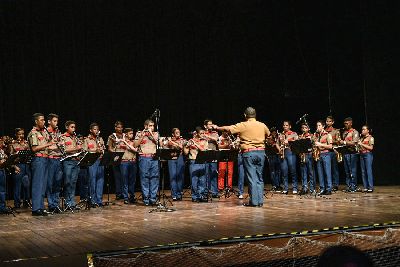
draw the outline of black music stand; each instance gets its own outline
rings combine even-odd
[[[337,151],[339,153],[344,155],[345,154],[355,154],[356,152],[355,148],[350,146],[344,145],[340,145],[342,146],[333,147],[333,150]]]
[[[91,166],[94,164],[101,154],[102,153],[94,152],[85,152],[84,157],[79,161],[78,166],[82,168],[86,168]],[[84,204],[85,208],[85,210],[90,210],[92,204],[91,201],[91,196],[90,187],[91,189],[90,181],[90,177],[88,177],[88,185],[89,189],[88,192],[88,196],[86,199],[82,200],[81,199],[77,205],[81,205]]]
[[[312,150],[312,143],[311,139],[307,138],[303,139],[299,139],[294,141],[289,142],[289,145],[292,152],[296,154],[307,153],[311,152]]]
[[[213,150],[206,150],[204,151],[199,151],[195,161],[195,164],[203,164],[213,162],[219,159],[219,151]],[[212,194],[210,191],[209,187],[211,182],[210,177],[209,178],[207,174],[206,179],[206,200],[212,202]]]
[[[102,159],[100,163],[100,166],[108,167],[113,166],[117,166],[121,164],[122,159],[124,152],[115,152],[105,151],[105,152]],[[110,201],[109,202],[110,196],[110,175],[108,171],[107,174],[107,196],[108,194],[107,202],[106,202],[102,205],[109,205]]]
[[[164,192],[165,177],[164,175],[162,162],[167,162],[167,160],[170,160],[180,155],[181,150],[179,149],[157,149],[154,159],[155,159],[159,160],[160,164],[160,169],[159,171],[162,185],[161,184],[161,189],[159,189],[158,195],[158,199],[159,199],[157,207],[150,210],[149,213],[156,211],[159,212],[171,212],[176,210],[167,207],[166,199],[173,207],[173,204],[166,194]],[[162,203],[161,201],[162,198]]]
[[[29,150],[21,150],[7,158],[7,159],[0,167],[2,169],[7,169],[13,166],[14,165],[22,163],[27,163],[31,161],[32,157],[32,152]],[[6,206],[7,211],[6,214],[11,214],[15,217],[16,217],[15,213],[20,213],[13,209],[15,208],[10,207]],[[5,190],[7,196],[8,190],[8,186],[6,172],[5,175]],[[8,197],[4,198],[7,199],[7,198]]]
[[[293,141],[289,142],[290,148],[293,152],[294,153],[297,155],[304,153],[308,153],[312,152],[312,140],[309,138],[303,138],[305,139],[300,139]],[[308,183],[308,188],[310,188],[310,184],[309,184],[311,181],[306,182]],[[314,173],[314,180],[315,178],[315,171]],[[316,193],[315,192],[314,197],[316,197]]]
[[[238,152],[237,150],[226,149],[220,150],[219,149],[218,161],[221,162],[225,162],[226,164],[226,170],[224,176],[224,187],[222,195],[226,198],[228,198],[233,195],[235,194],[235,190],[232,188],[234,187],[230,188],[228,186],[228,177],[229,173],[228,162],[233,162],[237,160]]]

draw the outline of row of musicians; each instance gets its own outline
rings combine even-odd
[[[296,167],[296,160],[300,160],[300,167],[302,182],[302,186],[301,193],[311,192],[315,192],[316,188],[316,178],[314,167],[316,167],[319,180],[320,194],[331,194],[331,192],[337,190],[339,185],[339,173],[338,164],[343,160],[347,187],[346,191],[351,192],[355,192],[357,187],[357,176],[358,162],[360,162],[361,174],[364,192],[373,192],[373,184],[374,180],[372,170],[374,139],[368,126],[363,125],[360,136],[358,131],[352,127],[352,118],[345,118],[343,129],[336,129],[333,127],[334,119],[330,115],[325,121],[318,121],[316,125],[316,132],[311,134],[309,125],[304,122],[301,126],[301,135],[291,130],[291,124],[287,120],[283,124],[283,132],[272,131],[272,136],[267,141],[271,153],[268,153],[268,157],[269,167],[271,174],[273,189],[278,190],[282,190],[282,193],[287,194],[289,189],[288,178],[290,177],[292,181],[292,187],[294,195],[298,193],[298,187]],[[293,140],[308,138],[312,140],[313,146],[313,152],[300,154],[299,157],[292,152],[288,144]],[[347,147],[349,152],[343,155],[334,150],[335,147]]]

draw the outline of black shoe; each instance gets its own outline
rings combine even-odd
[[[116,198],[114,199],[119,200],[123,199],[123,196],[121,195],[116,195]]]
[[[48,213],[45,211],[40,209],[36,211],[32,211],[32,216],[48,216]]]
[[[248,203],[244,203],[243,206],[248,207],[257,207],[257,205],[255,205]]]
[[[49,208],[48,212],[51,213],[57,213],[57,214],[61,213],[61,209],[58,207],[52,207],[54,208]]]
[[[129,201],[131,204],[137,203],[137,200],[134,198],[130,198]]]
[[[129,201],[128,200],[124,200],[124,204],[129,204]]]
[[[196,203],[200,202],[199,199],[192,199],[192,202],[198,202]]]
[[[12,210],[7,207],[7,208],[2,209],[0,210],[0,214],[8,214],[6,215],[11,214],[13,213]]]
[[[326,195],[327,192],[324,190],[323,190],[319,192],[318,195]]]
[[[338,189],[338,186],[333,186],[332,192],[333,191],[338,191],[339,187]]]
[[[288,191],[285,190],[280,193],[285,194],[287,195],[288,193]]]
[[[331,195],[333,193],[330,191],[326,191],[325,195]]]

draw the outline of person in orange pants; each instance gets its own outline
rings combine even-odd
[[[218,187],[219,191],[220,191],[224,190],[227,186],[227,188],[232,189],[232,184],[233,168],[234,166],[233,161],[222,161],[220,163],[219,161],[218,183]],[[223,132],[221,136],[219,137],[218,144],[219,150],[228,150],[232,149],[233,143],[233,142],[228,134],[228,132]],[[227,183],[225,187],[225,185],[225,177],[227,177]]]

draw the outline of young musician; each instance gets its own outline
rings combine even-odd
[[[332,175],[332,181],[333,185],[332,190],[334,191],[338,190],[339,182],[339,172],[338,163],[337,159],[336,154],[333,150],[330,150],[331,157]],[[333,116],[327,116],[326,121],[326,126],[325,130],[332,136],[332,144],[335,145],[339,145],[340,137],[340,130],[333,128],[334,120]]]
[[[60,195],[62,184],[62,178],[63,174],[62,165],[59,159],[62,157],[63,153],[61,146],[55,144],[47,148],[48,158],[48,175],[47,190],[48,208],[49,212],[56,213],[62,212],[59,206],[60,199]],[[48,123],[48,127],[46,129],[50,137],[50,139],[57,143],[60,143],[61,134],[58,128],[59,115],[52,113],[47,116]]]
[[[373,179],[374,181],[372,168],[373,158],[373,154],[372,152],[374,148],[374,137],[371,135],[372,131],[367,124],[362,127],[361,135],[362,135],[361,139],[358,143],[360,155],[361,171],[362,179],[364,188],[364,192],[372,193],[374,188],[373,187]]]
[[[204,131],[199,125],[196,129],[194,137],[188,141],[184,148],[185,155],[188,155],[189,163],[190,161],[189,170],[191,179],[192,197],[192,202],[200,202],[207,201],[206,176],[206,164],[202,163],[196,163],[195,161],[197,157],[199,151],[203,151],[207,150],[208,146],[208,141],[204,137]]]
[[[125,144],[123,141],[124,134],[123,133],[123,123],[120,121],[116,121],[114,125],[115,132],[111,134],[108,138],[107,143],[108,150],[111,152],[125,152]],[[120,165],[116,166],[113,166],[113,174],[115,182],[115,188],[116,200],[121,199],[123,198],[122,194],[121,173]]]
[[[243,157],[244,170],[249,184],[249,194],[251,195],[249,203],[243,205],[250,207],[263,207],[264,187],[263,173],[265,158],[265,140],[270,134],[268,127],[263,123],[256,120],[256,110],[251,107],[247,107],[244,112],[245,122],[238,123],[234,125],[220,127],[214,126],[215,129],[221,131],[228,131],[232,134],[238,134],[240,138],[240,147]]]
[[[138,147],[139,155],[139,173],[141,180],[141,184],[143,196],[143,201],[146,206],[156,204],[157,193],[159,185],[159,169],[158,160],[154,159],[156,151],[159,136],[158,132],[154,132],[154,122],[148,119],[144,123],[144,130],[136,133],[134,145],[136,147]]]
[[[15,165],[15,169],[13,174],[14,188],[14,208],[20,208],[21,202],[21,194],[23,198],[23,204],[26,208],[30,206],[30,186],[31,174],[30,165],[26,163],[20,163]],[[16,154],[20,151],[25,150],[29,150],[29,146],[28,142],[24,138],[24,129],[20,128],[15,128],[15,135],[16,139],[10,144],[9,149],[10,155]],[[22,195],[21,192],[21,184],[22,186]]]
[[[75,210],[79,210],[79,206],[76,206],[75,197],[76,184],[80,168],[78,165],[79,159],[78,157],[71,157],[63,161],[64,184],[65,200],[67,209]],[[65,122],[65,127],[66,131],[61,137],[61,142],[65,148],[65,154],[70,156],[82,151],[82,146],[81,142],[76,135],[76,123],[69,120]]]
[[[312,152],[307,152],[309,153],[304,153],[300,154],[300,167],[302,179],[302,189],[300,194],[306,194],[309,188],[310,191],[308,192],[313,193],[315,190],[316,184],[313,163]],[[313,136],[312,135],[309,131],[310,131],[310,129],[307,123],[302,123],[301,128],[302,133],[299,137],[299,139],[308,139],[312,140]]]
[[[104,166],[100,166],[101,159],[105,149],[104,139],[100,135],[100,131],[98,123],[91,123],[89,127],[89,135],[84,139],[83,144],[83,149],[91,153],[100,153],[99,157],[92,165],[88,167],[89,186],[89,190],[88,194],[90,194],[91,206],[93,208],[99,207],[103,206],[102,201],[104,182]]]
[[[332,189],[331,163],[331,155],[329,150],[332,149],[332,139],[331,135],[324,130],[324,126],[325,126],[323,121],[318,121],[316,125],[317,130],[314,136],[314,144],[319,152],[319,159],[317,162],[317,170],[319,179],[320,189],[319,195],[331,195]]]
[[[32,216],[47,216],[48,214],[44,206],[44,199],[46,191],[48,175],[48,166],[49,162],[48,159],[47,148],[55,144],[55,140],[51,140],[50,137],[45,130],[45,119],[43,114],[39,113],[35,113],[33,116],[34,125],[33,128],[28,135],[28,142],[32,152],[33,152],[34,156],[31,162],[32,180]]]
[[[232,189],[233,165],[233,161],[220,161],[218,165],[219,169],[218,174],[218,190],[222,191],[223,190],[225,189],[225,175],[227,178],[227,187],[228,189]],[[224,131],[222,134],[219,138],[218,142],[218,146],[220,150],[228,150],[232,149],[233,145],[233,141],[229,136],[228,132]]]
[[[207,179],[208,184],[208,188],[211,192],[212,193],[212,197],[219,198],[217,181],[218,177],[218,164],[217,160],[212,162],[206,163]],[[217,150],[218,148],[218,140],[219,136],[217,132],[213,130],[213,124],[212,120],[208,119],[207,118],[204,122],[204,130],[205,128],[204,136],[208,142],[208,150]]]
[[[277,144],[277,149],[279,150],[280,160],[282,179],[283,177],[284,188],[281,194],[287,194],[289,189],[288,180],[288,176],[292,177],[293,189],[293,194],[298,194],[297,183],[296,160],[296,156],[291,150],[289,146],[289,142],[299,139],[297,133],[291,130],[291,121],[283,121],[283,133],[280,133]]]
[[[172,136],[167,139],[166,148],[175,149],[180,150],[179,154],[173,157],[174,158],[168,161],[168,165],[170,180],[171,194],[174,201],[178,200],[182,200],[182,196],[184,180],[184,176],[185,164],[183,154],[183,147],[185,140],[181,137],[179,128],[172,128]]]
[[[353,121],[351,117],[347,117],[344,121],[344,131],[341,137],[340,144],[347,146],[352,153],[345,154],[343,155],[345,171],[346,175],[346,183],[348,188],[347,191],[350,192],[356,192],[357,182],[357,165],[358,157],[356,149],[356,145],[359,140],[359,132],[352,127]]]
[[[135,187],[137,172],[137,166],[136,157],[138,150],[134,146],[134,133],[132,128],[124,128],[124,134],[125,138],[123,138],[125,146],[125,152],[122,158],[121,166],[120,167],[121,171],[122,193],[124,200],[124,204],[132,203],[136,203],[135,194]]]
[[[270,128],[271,134],[266,140],[266,145],[267,157],[272,185],[272,191],[277,192],[281,192],[280,180],[281,176],[279,153],[279,152],[276,146],[277,141],[278,137],[277,129],[274,127]]]
[[[4,145],[3,140],[0,140],[0,214],[9,214],[10,212],[6,205],[6,174],[4,169],[5,168],[1,166],[6,162],[7,156],[4,150]]]

